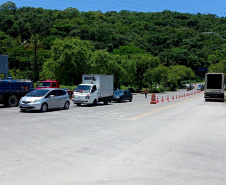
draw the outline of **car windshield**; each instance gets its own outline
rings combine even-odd
[[[41,89],[39,90],[35,90],[26,95],[26,96],[31,97],[42,97],[47,94],[50,90],[47,90]]]
[[[51,83],[52,82],[40,82],[38,85],[38,87],[50,87]]]
[[[122,90],[116,90],[115,92],[114,90],[114,95],[121,95],[125,92]]]
[[[77,88],[75,90],[75,92],[90,92],[91,86],[87,85],[81,85],[77,86]]]

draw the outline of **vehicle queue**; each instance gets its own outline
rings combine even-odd
[[[98,102],[103,102],[105,105],[112,101],[123,102],[126,100],[129,100],[129,102],[132,102],[133,96],[130,90],[122,91],[124,90],[119,90],[113,91],[113,75],[83,75],[82,79],[82,84],[79,84],[73,92],[73,94],[71,97],[66,90],[58,88],[50,88],[52,87],[46,88],[46,86],[41,89],[39,85],[37,89],[32,91],[20,99],[18,107],[22,112],[34,110],[38,110],[42,112],[45,112],[50,109],[61,108],[65,109],[69,109],[71,100],[72,98],[72,102],[78,106],[82,104],[91,105],[96,106]]]

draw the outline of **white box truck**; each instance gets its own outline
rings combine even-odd
[[[210,99],[220,100],[224,101],[224,74],[222,73],[206,73],[205,78],[205,83],[204,96],[205,100],[212,100]]]
[[[72,99],[73,103],[78,105],[79,106],[82,104],[84,104],[96,106],[97,105],[97,101],[98,102],[104,101],[103,102],[105,105],[108,104],[109,100],[112,100],[113,96],[113,75],[83,75],[82,78],[82,84],[79,84],[75,90],[74,90]]]

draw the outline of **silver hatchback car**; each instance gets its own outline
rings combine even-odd
[[[60,108],[69,109],[70,105],[70,99],[68,94],[67,91],[64,90],[59,88],[47,88],[43,89],[37,89],[29,93],[25,96],[21,98],[18,106],[21,111],[34,110],[40,110],[41,112],[45,112],[49,109]]]

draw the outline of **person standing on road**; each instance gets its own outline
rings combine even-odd
[[[145,93],[145,98],[147,98],[147,94],[148,92],[146,88]]]

